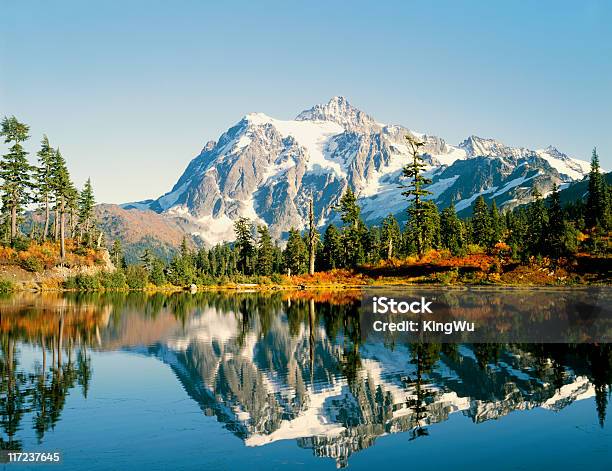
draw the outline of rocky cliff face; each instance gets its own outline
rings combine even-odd
[[[459,212],[469,213],[472,202],[481,194],[489,200],[495,199],[499,207],[509,208],[528,201],[534,184],[545,194],[554,183],[562,185],[583,178],[588,171],[588,163],[571,158],[552,147],[542,150],[509,147],[496,140],[471,136],[456,147],[439,137],[418,133],[401,126],[380,123],[364,112],[355,108],[344,97],[334,97],[328,103],[315,106],[298,114],[295,120],[283,121],[258,113],[248,114],[216,141],[209,141],[199,155],[191,161],[173,189],[158,199],[123,205],[127,209],[150,209],[169,217],[187,221],[186,230],[210,244],[233,239],[233,222],[240,216],[248,217],[254,222],[268,225],[275,237],[282,238],[291,227],[304,228],[307,220],[307,201],[312,195],[317,223],[322,226],[336,218],[333,209],[348,185],[359,195],[365,221],[374,224],[391,213],[404,221],[407,202],[401,194],[400,184],[405,183],[400,171],[410,157],[404,136],[409,134],[425,142],[424,151],[428,174],[433,181],[430,189],[433,198],[442,208],[454,201]]]

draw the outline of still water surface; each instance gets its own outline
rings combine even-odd
[[[38,465],[32,469],[153,470],[184,469],[365,469],[375,466],[468,469],[612,469],[612,431],[606,417],[612,373],[611,344],[407,344],[392,338],[369,340],[361,335],[358,311],[362,293],[231,293],[192,294],[21,295],[0,300],[0,320],[2,381],[0,395],[1,443],[2,449],[63,452],[62,464]],[[488,292],[481,316],[496,303],[496,292]],[[0,465],[8,469],[27,469],[26,465]],[[529,315],[529,304],[517,302],[526,311],[515,315]]]

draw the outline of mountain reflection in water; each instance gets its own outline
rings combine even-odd
[[[338,466],[347,466],[350,455],[373,445],[378,436],[406,431],[410,440],[429,435],[429,428],[459,411],[476,423],[498,418],[515,411],[540,407],[557,411],[576,401],[594,396],[597,420],[603,427],[612,376],[612,349],[610,344],[404,344],[391,337],[376,343],[362,340],[358,309],[362,294],[358,291],[312,293],[307,291],[288,293],[109,294],[21,295],[0,300],[1,369],[0,412],[2,449],[21,450],[20,431],[29,426],[23,419],[29,415],[39,443],[60,420],[69,392],[78,389],[86,397],[92,376],[91,351],[122,351],[154,357],[170,366],[186,392],[208,416],[213,416],[248,446],[258,446],[290,438],[317,456],[334,458]],[[20,349],[34,344],[39,359],[32,371],[20,364]],[[486,304],[495,305],[495,294],[487,295]],[[528,312],[529,304],[516,303]]]

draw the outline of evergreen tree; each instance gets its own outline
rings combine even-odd
[[[433,208],[425,202],[423,198],[428,195],[433,194],[429,191],[424,189],[423,186],[430,184],[432,180],[423,176],[422,173],[426,166],[420,153],[420,149],[425,143],[415,140],[412,136],[406,135],[412,157],[412,161],[404,167],[402,173],[404,177],[411,179],[406,191],[401,193],[409,198],[413,198],[408,208],[410,233],[410,237],[414,242],[415,249],[418,256],[422,255],[426,249],[427,242],[426,238],[431,235],[431,229],[426,226],[431,222],[426,219],[434,213]],[[437,215],[437,207],[435,212]]]
[[[401,245],[401,232],[399,224],[396,219],[391,213],[382,221],[381,238],[381,258],[390,259],[395,256],[398,256]]]
[[[498,210],[495,199],[493,199],[490,211],[491,235],[491,239],[488,245],[492,247],[499,242],[501,242],[504,228],[504,221]]]
[[[472,239],[474,243],[483,247],[488,247],[491,239],[491,219],[488,206],[483,196],[481,194],[476,200],[473,207],[473,213],[471,222],[472,228]]]
[[[79,221],[80,237],[82,240],[84,236],[89,243],[91,241],[94,224],[94,211],[95,201],[90,177],[88,178],[78,198],[78,217]]]
[[[117,269],[121,269],[125,266],[124,259],[124,255],[122,245],[120,239],[115,239],[111,248],[110,253],[111,259],[114,265]]]
[[[425,200],[419,203],[421,207],[420,214],[420,224],[415,217],[410,217],[406,224],[406,233],[405,233],[407,252],[421,254],[430,249],[439,247],[440,243],[440,216],[436,204],[432,201]]]
[[[29,138],[29,127],[12,116],[11,118],[5,117],[2,122],[0,134],[4,139],[4,143],[13,143],[8,153],[4,155],[0,161],[0,178],[2,182],[2,198],[3,208],[10,219],[10,238],[12,242],[18,236],[18,219],[23,210],[24,206],[30,202],[31,176],[31,167],[27,160],[27,153],[20,144]]]
[[[235,247],[237,254],[237,267],[240,272],[248,275],[253,273],[253,269],[255,252],[255,247],[252,232],[252,227],[248,218],[240,217],[234,224],[234,230],[236,238]]]
[[[381,229],[377,226],[370,226],[369,231],[367,227],[365,228],[363,244],[364,250],[365,262],[370,263],[378,263],[381,258]]]
[[[454,203],[451,203],[451,205],[443,210],[440,217],[441,245],[449,250],[454,256],[460,253],[464,247],[465,243],[462,224],[456,213]]]
[[[307,255],[307,248],[298,230],[292,228],[289,232],[289,236],[284,254],[285,266],[289,275],[295,275],[304,273],[306,271]]]
[[[54,154],[52,169],[52,186],[54,194],[56,219],[56,228],[55,232],[57,240],[59,236],[60,244],[60,255],[63,261],[65,257],[65,219],[67,203],[72,191],[73,186],[70,177],[65,160],[58,148]]]
[[[140,257],[140,260],[142,264],[146,271],[150,273],[152,271],[155,259],[155,258],[150,249],[146,247]]]
[[[203,247],[197,253],[195,258],[195,262],[196,268],[199,274],[204,275],[212,275],[211,270],[211,266],[210,262],[209,253],[207,249]]]
[[[342,266],[342,245],[340,233],[334,224],[330,224],[326,229],[323,240],[323,268],[327,270],[338,268]]]
[[[149,275],[149,279],[153,284],[157,286],[163,286],[166,282],[166,278],[164,270],[165,266],[163,262],[156,258],[152,261],[152,266]]]
[[[316,253],[318,248],[319,242],[319,235],[315,224],[313,203],[314,205],[312,195],[309,202],[309,225],[308,240],[309,262],[309,274],[313,275],[315,271],[315,263]]]
[[[599,158],[596,148],[592,151],[591,168],[589,176],[588,194],[586,206],[585,222],[589,228],[599,225],[607,229],[609,221],[609,206],[607,185],[600,169]]]
[[[353,191],[349,186],[343,195],[340,200],[338,209],[339,209],[341,215],[341,219],[345,226],[357,228],[360,220],[360,209],[357,203],[357,198]]]
[[[548,220],[547,239],[547,249],[551,256],[558,257],[564,253],[564,246],[563,242],[565,230],[565,224],[558,186],[554,183],[550,197],[550,204],[548,212],[549,216]]]
[[[41,148],[37,155],[39,164],[35,171],[36,185],[36,193],[37,191],[36,201],[43,206],[44,214],[44,224],[42,234],[43,242],[48,237],[50,220],[50,206],[52,195],[52,168],[54,156],[54,150],[50,145],[48,138],[44,134],[41,144]]]
[[[68,225],[70,237],[75,237],[76,231],[77,222],[78,214],[79,192],[72,182],[70,182],[70,186],[67,191],[66,196],[66,210],[69,217]],[[88,243],[89,246],[93,246],[94,231],[92,230],[90,234],[89,233],[90,239]]]
[[[354,267],[364,262],[364,238],[366,234],[366,228],[360,216],[360,211],[355,194],[349,186],[340,201],[339,209],[344,226],[341,234],[342,248],[342,266],[349,266]]]
[[[546,230],[548,226],[548,214],[542,196],[537,187],[534,186],[532,193],[534,200],[529,206],[528,215],[528,230],[527,239],[528,251],[533,255],[545,253]]]
[[[528,255],[526,248],[529,231],[528,215],[525,207],[521,206],[513,211],[507,213],[507,218],[506,225],[509,231],[508,242],[512,249],[514,256],[520,255],[520,256],[524,261]]]
[[[261,275],[268,276],[272,273],[274,262],[274,245],[267,226],[262,225],[258,227],[259,238],[257,250],[257,273]]]

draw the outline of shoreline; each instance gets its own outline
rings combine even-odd
[[[150,287],[142,289],[132,289],[128,288],[120,289],[88,289],[44,288],[37,289],[18,285],[0,294],[37,293],[41,294],[54,293],[140,293],[153,294],[160,293],[164,294],[210,292],[220,291],[227,292],[265,292],[310,291],[373,290],[431,289],[466,290],[549,290],[553,291],[572,290],[583,290],[593,288],[612,288],[612,284],[606,283],[540,284],[513,284],[491,283],[476,283],[472,284],[464,283],[448,284],[433,282],[429,283],[386,283],[364,284],[238,284],[212,285],[201,285],[193,288],[174,286]]]

